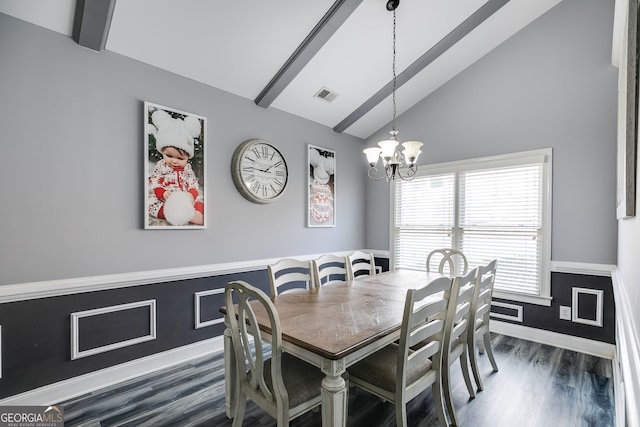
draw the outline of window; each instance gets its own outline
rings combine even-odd
[[[449,247],[460,250],[465,254],[471,267],[487,263],[496,257],[498,261],[494,295],[501,298],[546,305],[550,305],[550,256],[551,148],[527,152],[434,165],[421,166],[415,179],[411,181],[394,181],[392,218],[393,230],[393,261],[396,268],[426,270],[426,258],[430,250]]]

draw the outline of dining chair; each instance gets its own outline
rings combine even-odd
[[[386,346],[348,368],[349,382],[383,399],[395,404],[397,426],[407,426],[406,406],[409,401],[431,386],[433,391],[433,399],[439,422],[443,426],[448,426],[442,394],[442,377],[440,372],[442,365],[441,354],[443,346],[444,326],[448,306],[455,303],[455,294],[451,294],[452,279],[445,277],[439,277],[420,289],[408,289],[406,296],[399,342]],[[430,338],[429,344],[421,347],[415,351],[411,349],[412,345]]]
[[[310,261],[302,261],[294,259],[285,258],[267,267],[269,276],[271,293],[273,297],[285,292],[302,287],[308,289],[316,285],[313,279],[313,269]]]
[[[482,345],[480,352],[485,351],[489,358],[494,372],[498,372],[498,367],[492,351],[490,339],[490,330],[489,326],[491,303],[497,265],[497,258],[485,265],[479,267],[476,283],[470,309],[473,328],[468,333],[468,344],[469,360],[476,384],[480,391],[484,389],[482,381],[479,372],[477,360],[476,343],[481,340]]]
[[[438,259],[440,260],[435,270],[441,274],[447,274],[453,277],[467,274],[468,270],[468,262],[466,256],[461,251],[448,248],[443,248],[441,249],[435,249],[428,254],[426,261],[426,268],[427,272],[432,271],[432,262],[436,262]]]
[[[232,281],[225,286],[225,302],[235,355],[238,378],[235,389],[236,406],[233,416],[233,427],[243,426],[247,397],[276,419],[278,427],[288,425],[289,421],[321,404],[321,383],[324,376],[320,369],[282,351],[282,337],[280,320],[273,304],[264,292],[243,281]],[[249,300],[260,305],[260,309],[267,313],[270,324],[271,358],[265,356],[265,337],[259,328],[254,310]]]
[[[475,391],[471,381],[469,370],[468,354],[467,350],[468,334],[472,327],[471,318],[471,302],[473,297],[478,269],[477,267],[464,276],[456,276],[453,281],[450,300],[456,303],[449,305],[445,319],[442,358],[442,381],[444,402],[451,419],[452,425],[459,425],[452,399],[451,378],[451,366],[459,359],[464,380],[468,391],[471,398],[475,398]]]
[[[348,258],[345,256],[338,256],[331,254],[324,254],[313,261],[313,272],[317,287],[335,282],[346,280],[349,280]]]
[[[367,253],[360,251],[355,251],[348,256],[348,260],[349,276],[350,280],[356,279],[358,277],[362,275],[375,275],[376,273],[375,259],[372,253]]]

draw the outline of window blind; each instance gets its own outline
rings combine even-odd
[[[392,213],[394,264],[396,268],[426,270],[426,257],[432,250],[440,248],[453,248],[462,251],[468,259],[470,268],[487,263],[497,257],[499,267],[496,275],[495,290],[517,294],[544,297],[549,291],[543,276],[545,272],[545,240],[550,232],[550,226],[545,223],[545,197],[551,197],[545,190],[545,173],[551,173],[545,156],[524,156],[520,159],[506,161],[501,157],[498,168],[484,162],[467,161],[450,168],[452,172],[440,173],[447,167],[438,166],[439,174],[423,172],[412,181],[395,181]]]

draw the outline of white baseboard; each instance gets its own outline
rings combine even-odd
[[[46,406],[53,405],[102,388],[181,363],[223,350],[223,335],[217,337],[142,358],[49,385],[32,390],[0,400],[0,405],[7,405]]]
[[[636,330],[628,297],[621,277],[617,274],[617,270],[613,270],[612,281],[614,291],[616,308],[616,339],[618,348],[616,360],[619,366],[620,376],[617,390],[621,399],[616,399],[617,403],[626,402],[626,407],[622,411],[618,410],[617,414],[626,415],[626,427],[640,427],[640,354],[640,331]]]
[[[556,347],[609,359],[614,359],[616,351],[615,345],[592,340],[558,333],[495,320],[490,320],[490,331],[497,333],[549,345]]]

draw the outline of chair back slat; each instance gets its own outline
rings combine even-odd
[[[440,351],[442,344],[444,324],[443,320],[448,308],[448,301],[445,299],[449,297],[450,292],[446,292],[451,288],[452,282],[451,278],[441,277],[431,282],[423,288],[407,290],[407,294],[399,344],[400,348],[398,355],[398,378],[402,378],[402,387],[406,385],[406,374],[429,357],[434,356],[434,370],[439,369]],[[426,345],[410,351],[411,346],[423,341],[429,341]],[[429,314],[434,319],[427,319]]]
[[[443,369],[448,369],[447,367],[461,355],[466,350],[467,340],[467,334],[469,329],[471,310],[471,301],[473,297],[478,268],[475,268],[465,276],[457,276],[453,281],[450,300],[445,322],[443,346]]]
[[[275,296],[294,288],[300,288],[309,289],[315,285],[313,269],[311,261],[304,261],[284,258],[274,264],[268,266],[268,272],[270,281],[271,295]]]
[[[497,259],[494,259],[486,265],[479,267],[478,275],[471,308],[474,320],[481,320],[483,324],[488,324],[490,315],[490,309],[497,267]]]
[[[345,256],[338,256],[331,254],[325,254],[313,261],[313,270],[315,282],[317,287],[339,281],[349,280],[348,258]]]
[[[349,276],[350,280],[356,279],[358,277],[364,275],[375,275],[376,273],[375,261],[374,257],[372,253],[367,253],[360,251],[356,251],[348,256],[348,260]]]

